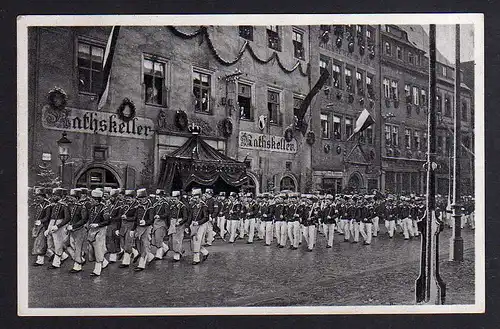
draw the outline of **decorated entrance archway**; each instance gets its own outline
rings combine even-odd
[[[351,192],[359,193],[364,187],[363,188],[363,183],[361,175],[359,173],[355,172],[350,177],[348,181],[347,188],[348,191]]]
[[[297,191],[297,185],[295,180],[294,177],[293,177],[289,175],[286,175],[282,177],[280,183],[280,190],[282,191],[284,190]]]
[[[91,167],[81,174],[78,178],[76,184],[77,188],[81,187],[85,187],[90,189],[94,189],[100,187],[108,186],[114,188],[120,187],[119,181],[115,174],[106,168],[102,167]]]

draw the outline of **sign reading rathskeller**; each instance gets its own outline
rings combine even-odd
[[[289,142],[286,141],[284,137],[280,136],[262,134],[244,131],[240,131],[239,136],[239,147],[247,149],[263,150],[267,151],[289,153],[297,153],[297,143],[295,139],[293,139]]]
[[[153,137],[154,133],[154,124],[151,119],[136,117],[127,122],[120,119],[117,114],[109,112],[101,112],[77,109],[73,108],[67,108],[62,111],[53,110],[47,106],[42,109],[42,123],[43,127],[49,129],[62,130],[70,132],[75,132],[113,136],[129,138],[148,139]]]

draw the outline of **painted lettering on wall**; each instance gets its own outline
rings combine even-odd
[[[43,127],[49,129],[62,130],[70,132],[75,132],[113,136],[129,138],[148,139],[154,137],[154,124],[152,120],[147,118],[136,117],[127,122],[120,119],[117,114],[109,112],[101,112],[77,109],[73,108],[68,108],[63,111],[57,111],[53,110],[49,107],[44,107],[42,111],[42,123]]]
[[[261,134],[252,132],[240,131],[239,136],[239,146],[242,148],[249,149],[262,150],[274,152],[291,153],[297,153],[297,141],[294,139],[288,143],[283,136],[278,136]]]

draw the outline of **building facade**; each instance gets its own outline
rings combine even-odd
[[[376,132],[377,124],[370,127],[358,137],[350,138],[353,133],[357,118],[365,108],[374,119],[378,120],[380,113],[379,74],[378,27],[369,25],[323,25],[311,27],[311,78],[315,82],[326,68],[331,74],[329,79],[312,104],[312,116],[311,120],[317,140],[312,152],[313,176],[314,189],[334,193],[345,191],[354,191],[365,192],[380,188],[380,139]]]
[[[255,192],[290,190],[303,192],[317,190],[333,193],[354,191],[365,192],[375,189],[396,194],[421,193],[425,191],[424,164],[427,142],[428,62],[426,55],[428,37],[420,26],[366,25],[323,25],[317,26],[179,26],[119,27],[113,54],[109,80],[104,82],[106,49],[112,27],[31,27],[28,34],[29,80],[29,185],[40,184],[40,171],[50,169],[62,175],[65,187],[90,187],[107,186],[131,188],[143,187],[156,188],[164,157],[179,148],[190,138],[192,127],[200,127],[203,139],[215,150],[246,164],[248,181],[243,189]],[[448,168],[453,112],[453,66],[443,57],[438,57],[438,107],[439,115],[438,150],[439,155],[438,192],[444,194],[448,191],[450,172]],[[461,101],[463,144],[472,152],[464,151],[462,183],[471,189],[473,180],[473,91],[464,77]],[[331,75],[312,100],[302,120],[308,128],[300,132],[297,123],[302,103],[326,69]],[[376,122],[359,136],[351,138],[359,115],[365,108]],[[71,141],[70,156],[62,169],[57,142],[64,131]],[[100,104],[100,94],[107,83],[108,93]]]
[[[293,26],[195,27],[124,27],[119,30],[114,52],[109,83],[109,94],[103,107],[98,110],[99,92],[103,87],[102,72],[106,44],[112,28],[98,27],[84,28],[46,27],[32,28],[29,34],[30,104],[29,108],[31,184],[37,184],[37,168],[49,164],[56,172],[60,166],[56,142],[64,130],[72,142],[70,158],[64,167],[64,180],[68,186],[88,186],[155,187],[162,157],[181,146],[190,137],[189,126],[194,124],[201,127],[201,135],[212,147],[234,159],[247,162],[248,190],[263,191],[284,189],[301,190],[306,181],[304,174],[310,166],[310,149],[300,134],[293,134],[293,139],[284,140],[284,132],[294,121],[293,110],[310,90],[307,69],[309,53],[308,27]],[[48,104],[47,95],[54,86],[63,89],[67,96],[66,111],[56,111]],[[133,107],[135,118],[128,123],[120,119],[119,110],[129,111]]]

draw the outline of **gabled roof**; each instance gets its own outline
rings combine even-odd
[[[423,28],[421,25],[400,25],[399,27],[406,31],[408,35],[408,38],[411,44],[424,51],[428,54],[429,52],[429,36],[427,32]],[[437,48],[436,55],[436,61],[451,67],[454,67],[453,63],[451,63]]]

